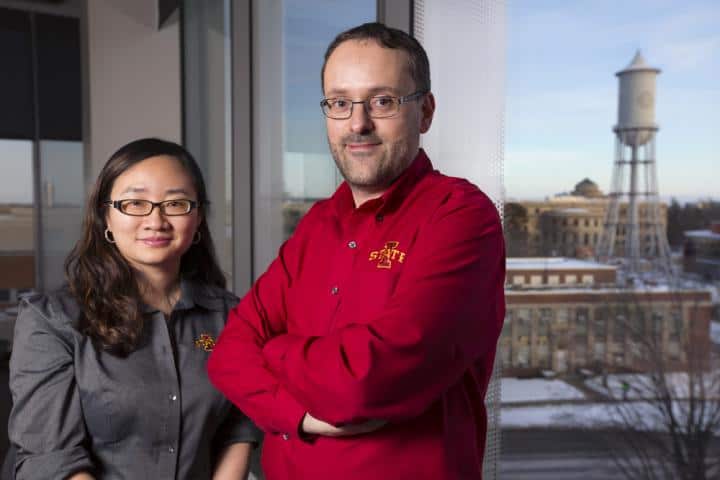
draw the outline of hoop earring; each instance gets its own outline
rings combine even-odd
[[[112,236],[112,232],[108,229],[110,228],[106,228],[104,232],[104,236],[107,242],[110,243],[114,244],[115,242],[114,236]]]
[[[192,244],[198,244],[201,240],[201,232],[197,230],[194,236]]]

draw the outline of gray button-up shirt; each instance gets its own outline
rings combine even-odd
[[[98,348],[75,328],[80,309],[65,289],[49,295],[35,295],[22,300],[16,326],[10,366],[10,387],[14,403],[9,420],[10,441],[17,448],[16,473],[18,479],[60,479],[82,470],[92,471],[99,478],[111,480],[211,479],[215,456],[223,447],[236,442],[260,442],[262,433],[211,385],[206,374],[206,362],[214,341],[224,326],[228,311],[237,303],[237,298],[223,290],[183,281],[181,297],[169,318],[157,310],[146,308],[143,338],[137,349],[125,358],[115,356]]]

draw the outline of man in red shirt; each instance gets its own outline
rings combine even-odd
[[[234,310],[210,357],[208,368],[211,381],[266,432],[262,464],[268,480],[378,479],[409,480],[480,479],[486,432],[485,396],[504,316],[504,250],[500,219],[492,202],[472,183],[436,172],[419,144],[420,135],[429,130],[435,109],[427,57],[419,42],[403,32],[377,24],[366,24],[340,34],[327,49],[322,76],[328,139],[333,156],[345,180],[331,198],[316,203],[280,250],[278,256]]]

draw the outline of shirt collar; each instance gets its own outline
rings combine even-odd
[[[223,296],[213,291],[212,287],[187,279],[181,279],[180,285],[181,293],[180,297],[173,308],[174,311],[179,310],[189,310],[197,306],[213,311],[224,311],[225,305]],[[146,313],[158,312],[158,309],[143,303],[141,312]]]
[[[363,203],[360,208],[378,213],[391,210],[394,206],[400,205],[407,195],[423,176],[433,170],[432,163],[422,148],[421,148],[413,161],[410,165],[390,186],[380,197]],[[351,213],[355,208],[352,192],[346,181],[344,181],[330,199],[333,204],[337,215],[342,218]]]

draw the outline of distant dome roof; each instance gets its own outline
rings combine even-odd
[[[603,195],[597,184],[588,178],[586,178],[581,181],[575,185],[575,189],[572,193],[572,195],[587,197],[602,197]]]

